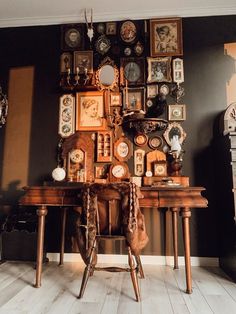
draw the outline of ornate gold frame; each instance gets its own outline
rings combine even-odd
[[[186,137],[186,133],[183,129],[181,125],[177,122],[172,122],[174,123],[170,123],[167,128],[163,134],[163,136],[165,139],[168,145],[171,146],[171,137],[170,139],[171,132],[173,132],[177,133],[173,135],[179,135],[179,143],[182,144]]]
[[[101,90],[109,90],[114,91],[118,88],[119,78],[119,71],[117,67],[114,63],[114,61],[109,57],[107,57],[102,60],[102,61],[99,65],[99,66],[95,74],[95,80],[97,87]],[[108,86],[104,85],[100,82],[100,78],[99,78],[101,70],[105,65],[109,65],[113,67],[114,71],[114,80],[112,84]]]

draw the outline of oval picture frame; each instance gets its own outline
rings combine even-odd
[[[149,147],[152,149],[156,149],[162,146],[163,142],[162,138],[159,136],[154,136],[150,138],[148,142]]]
[[[121,40],[127,44],[133,44],[136,40],[138,36],[138,31],[137,26],[135,22],[130,20],[126,20],[126,21],[121,22],[119,29],[119,35]]]
[[[171,146],[171,140],[175,134],[176,135],[178,136],[179,143],[182,144],[186,137],[186,133],[183,129],[181,125],[177,122],[172,122],[174,123],[170,123],[167,128],[163,134],[163,136],[168,145]]]
[[[147,135],[139,133],[140,134],[135,135],[134,140],[135,145],[140,146],[140,147],[146,145],[148,141],[148,139]]]

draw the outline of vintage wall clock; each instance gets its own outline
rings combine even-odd
[[[122,162],[116,162],[110,166],[109,173],[109,181],[112,182],[123,181],[121,180],[128,179],[130,176],[129,170],[128,165]]]
[[[135,41],[137,37],[137,27],[135,22],[134,21],[126,20],[128,21],[121,22],[119,31],[120,39],[124,42],[128,44],[133,44]]]
[[[114,143],[114,156],[120,161],[125,161],[129,159],[132,155],[132,145],[130,141],[126,138],[123,135],[121,138]]]
[[[165,161],[159,161],[155,163],[154,164],[154,176],[167,176],[167,165]]]
[[[84,182],[86,182],[86,153],[83,149],[79,148],[75,148],[68,152],[67,163],[67,176],[69,181]]]

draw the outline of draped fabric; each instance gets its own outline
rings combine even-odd
[[[80,252],[85,264],[88,264],[88,259],[97,234],[101,234],[102,235],[107,234],[107,208],[104,201],[113,200],[117,206],[114,212],[117,217],[113,220],[112,231],[114,231],[116,235],[124,235],[131,250],[134,255],[140,255],[141,248],[144,248],[148,241],[148,237],[146,231],[144,217],[140,210],[138,201],[142,196],[142,195],[138,187],[132,183],[119,183],[101,184],[96,183],[92,184],[86,184],[82,191],[82,200],[83,204],[82,208],[82,212],[79,216],[76,222],[77,229],[76,236],[77,242]],[[96,265],[96,257],[92,263]],[[120,214],[121,220],[117,219]],[[112,198],[114,195],[114,201]],[[106,195],[109,197],[104,197]]]

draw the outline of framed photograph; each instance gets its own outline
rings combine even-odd
[[[106,179],[107,175],[107,167],[105,166],[95,166],[95,178],[104,179]]]
[[[117,26],[116,22],[107,22],[106,25],[106,35],[116,35],[117,29],[116,24]]]
[[[104,97],[104,93],[101,91],[90,91],[88,92],[81,92],[76,94],[76,104],[77,108],[76,113],[76,130],[86,131],[101,130],[105,130],[106,128],[105,110]]]
[[[110,106],[122,106],[122,102],[121,93],[119,92],[110,92]]]
[[[156,97],[156,96],[158,93],[158,86],[157,84],[155,85],[148,85],[147,88],[147,98],[152,98]]]
[[[134,141],[135,145],[139,146],[143,146],[147,144],[148,139],[147,135],[143,134],[137,134],[136,136],[135,134]]]
[[[97,40],[95,44],[96,51],[100,54],[103,55],[107,53],[111,47],[111,43],[109,39],[105,36],[107,35],[101,35]]]
[[[157,161],[159,162],[155,162],[154,165],[154,176],[167,176],[167,165],[165,161]]]
[[[181,125],[177,122],[173,122],[169,124],[167,128],[163,134],[163,136],[169,146],[171,146],[171,142],[174,136],[178,138],[179,145],[180,144],[182,144],[186,137],[186,133],[183,129]]]
[[[62,54],[60,58],[60,73],[67,73],[69,68],[71,73],[72,69],[72,54],[70,52],[66,52]]]
[[[74,132],[74,126],[75,106],[75,100],[73,95],[71,94],[65,94],[60,97],[59,110],[59,128],[58,132],[61,137],[65,138],[73,134]]]
[[[185,104],[173,104],[168,106],[168,117],[169,121],[182,121],[186,120],[186,108]]]
[[[167,19],[158,19],[150,20],[150,53],[152,57],[161,56],[172,56],[183,55],[182,36],[182,22],[181,18],[169,18]]]
[[[136,85],[141,85],[145,84],[145,59],[141,57],[140,58],[136,57],[137,58],[121,58],[120,62],[121,66],[120,67],[120,84],[122,85],[126,85],[126,79],[129,86]]]
[[[120,39],[124,42],[128,44],[133,44],[135,41],[137,37],[137,27],[135,22],[130,20],[125,21],[121,22],[119,30]]]
[[[183,83],[184,81],[184,73],[183,64],[183,60],[179,58],[175,58],[177,59],[173,59],[173,81],[177,83],[178,84]]]
[[[172,82],[171,71],[171,57],[153,58],[148,57],[147,59],[148,63],[148,76],[147,83],[162,82]]]
[[[114,143],[114,156],[115,156],[117,160],[122,161],[127,161],[133,155],[132,144],[126,137],[122,136]]]
[[[125,110],[128,111],[145,111],[145,88],[143,87],[139,87],[141,88],[133,88],[123,89],[123,101],[125,105]]]
[[[61,28],[61,46],[62,50],[76,50],[83,49],[84,41],[84,25],[82,24],[69,24],[65,25],[62,25]]]
[[[150,138],[148,142],[149,147],[152,149],[156,149],[160,147],[161,145],[162,147],[163,142],[162,138],[159,136],[154,136]]]
[[[137,176],[143,176],[145,171],[144,165],[145,151],[141,149],[138,149],[134,151],[134,174]]]
[[[77,69],[79,72],[79,74],[86,72],[84,71],[85,67],[87,69],[87,73],[93,73],[93,51],[75,51],[74,54],[74,73],[77,73]]]

